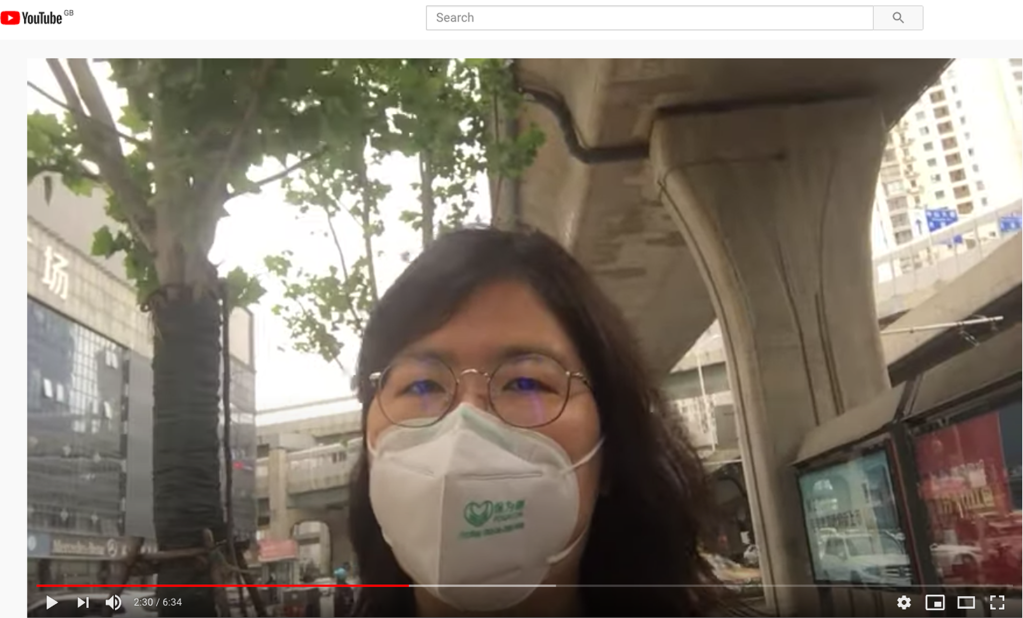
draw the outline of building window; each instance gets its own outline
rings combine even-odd
[[[959,100],[955,102],[955,107],[958,109],[962,109],[963,105],[963,101]]]
[[[960,215],[968,215],[973,212],[974,208],[972,201],[968,201],[957,204],[957,210]]]
[[[930,101],[933,103],[938,103],[942,102],[946,100],[946,96],[944,90],[935,90],[930,93]]]
[[[114,537],[123,536],[124,446],[120,405],[110,405],[107,418],[96,414],[98,401],[120,402],[127,386],[123,372],[107,369],[111,358],[121,358],[124,348],[30,298],[28,302],[27,365],[29,379],[28,434],[31,438],[28,453],[28,500],[34,507],[29,517],[29,528]]]
[[[950,114],[949,108],[946,106],[942,106],[934,109],[934,117],[937,119],[948,117]]]
[[[981,200],[981,206],[987,206],[988,204],[988,198],[984,197],[982,197]]]
[[[934,147],[932,142],[926,142],[923,146],[923,150],[926,151],[932,151]]]
[[[904,213],[899,213],[891,216],[891,223],[894,228],[901,228],[908,227],[910,223],[908,215]]]
[[[959,91],[958,90],[957,86],[953,85],[950,88],[951,92],[954,94],[955,94]]]
[[[904,183],[900,180],[895,181],[884,184],[884,188],[886,195],[890,196],[896,194],[903,193],[905,190]]]
[[[944,199],[945,195],[945,191],[943,190],[939,190],[935,192],[935,199],[939,200]]]
[[[947,166],[951,167],[959,165],[962,163],[962,159],[959,153],[954,153],[946,156],[945,161]]]
[[[920,136],[926,136],[930,134],[930,130],[928,127],[924,126],[925,127],[920,127],[919,132]]]
[[[948,121],[944,121],[937,125],[937,129],[940,134],[944,134],[951,133],[954,128],[952,122]]]
[[[974,156],[975,153],[973,148],[968,148],[967,151],[968,156]]]
[[[1015,67],[1019,67],[1023,66],[1023,59],[1015,58],[1011,59],[1010,60],[1010,66]]]
[[[929,167],[933,167],[937,166],[937,160],[933,158],[929,158],[931,159],[927,159],[926,163]]]
[[[953,188],[953,194],[956,199],[959,199],[969,197],[971,194],[969,185],[961,185]]]
[[[918,120],[923,120],[927,117],[924,111],[917,111],[915,115],[915,119]]]
[[[1021,409],[1018,390],[1013,400],[980,415],[960,416],[949,425],[920,432],[913,438],[920,483],[918,491],[927,508],[932,556],[942,583],[957,586],[1019,586],[1019,558],[1012,558],[1011,547],[1018,547],[1020,534],[1021,478],[1019,459],[1021,428]]]
[[[971,135],[970,132],[965,132],[961,135],[964,137],[964,140],[968,140],[967,141],[971,139]]]
[[[942,139],[941,143],[943,150],[949,150],[954,149],[958,147],[958,140],[954,137],[950,137]]]
[[[899,197],[894,197],[887,200],[888,207],[890,212],[893,212],[905,210],[908,208],[908,202],[906,196],[897,196]]]
[[[983,181],[977,181],[976,184],[976,189],[979,191],[984,191],[985,189],[985,185]]]
[[[891,163],[897,161],[894,149],[885,149],[883,156],[883,162],[887,163]]]
[[[942,174],[933,174],[930,176],[930,180],[932,183],[936,183],[941,182],[942,178]]]
[[[967,119],[965,116],[961,116],[959,120],[961,125],[966,125],[967,123]]]
[[[980,170],[980,166],[977,164],[973,164],[972,166],[972,170],[975,172],[979,172]]]
[[[949,175],[951,182],[959,182],[965,180],[965,171],[961,168],[950,171]]]
[[[894,236],[897,244],[904,244],[912,240],[912,231],[908,230],[904,230],[896,232]]]

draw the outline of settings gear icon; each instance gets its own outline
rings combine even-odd
[[[911,604],[911,600],[908,596],[904,595],[898,598],[897,603],[898,607],[902,610],[906,610],[910,608]]]

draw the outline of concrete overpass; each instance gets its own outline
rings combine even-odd
[[[493,183],[494,219],[499,225],[532,224],[556,236],[592,271],[632,324],[654,370],[664,375],[717,317],[721,324],[733,395],[740,418],[740,438],[769,605],[780,614],[813,614],[820,610],[813,588],[775,586],[813,584],[802,524],[790,511],[800,501],[790,468],[804,435],[815,427],[871,399],[889,386],[872,293],[870,218],[878,170],[890,128],[946,67],[945,60],[529,60],[516,61],[517,79],[531,100],[520,117],[507,120],[506,134],[535,123],[548,136],[535,164],[519,179]]]
[[[348,477],[361,447],[359,406],[353,397],[326,400],[262,411],[257,416],[257,447],[256,494],[259,525],[269,538],[279,540],[294,538],[297,525],[308,522],[321,522],[329,529],[327,540],[331,547],[331,566],[335,567],[352,558],[347,536]]]

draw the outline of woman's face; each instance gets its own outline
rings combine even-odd
[[[445,358],[457,375],[469,368],[490,373],[511,350],[528,350],[547,355],[561,363],[568,371],[586,373],[574,346],[554,316],[529,286],[516,282],[493,283],[478,290],[446,324],[402,350],[398,356],[427,354]],[[553,423],[534,429],[558,443],[575,463],[594,448],[601,436],[600,421],[592,394],[579,380],[573,380],[570,396],[563,412]],[[593,459],[576,469],[580,507],[573,539],[585,531],[592,514],[600,483],[601,456],[599,452]],[[486,411],[489,407],[486,378],[473,374],[465,374],[461,379],[457,400],[452,407],[464,402]],[[376,398],[371,405],[366,422],[366,434],[369,445],[374,446],[379,434],[391,426]],[[576,562],[584,544],[580,544],[565,564]]]

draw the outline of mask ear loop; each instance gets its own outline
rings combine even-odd
[[[605,439],[601,437],[596,444],[590,451],[577,461],[575,462],[569,467],[564,470],[565,473],[573,472],[593,459],[600,450]]]
[[[546,561],[548,565],[553,565],[562,561],[575,550],[587,535],[589,530],[589,523],[586,527],[565,549],[549,557]],[[572,472],[589,462],[600,450],[604,441],[603,436],[590,451],[571,466],[564,471],[567,473]]]

